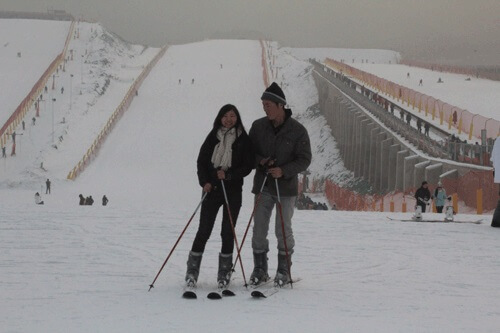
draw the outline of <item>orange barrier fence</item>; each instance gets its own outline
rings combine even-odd
[[[462,131],[469,134],[469,141],[472,137],[481,138],[481,131],[485,129],[487,138],[495,138],[500,135],[500,121],[479,115],[449,104],[433,97],[429,96],[366,72],[332,59],[325,59],[326,65],[365,83],[366,85],[386,94],[396,100],[406,104],[419,112],[425,112],[425,116],[432,117],[433,120],[438,119],[442,125],[447,123],[449,128],[453,127],[457,129],[460,135]]]
[[[401,212],[412,211],[415,204],[415,199],[413,198],[416,188],[409,189],[405,192],[395,192],[384,195],[364,195],[342,187],[327,179],[324,185],[324,192],[329,204],[339,210],[358,211],[397,211]],[[493,183],[493,175],[491,171],[470,171],[463,176],[455,179],[447,178],[442,179],[443,186],[448,196],[455,196],[454,203],[456,212],[460,211],[459,210],[457,201],[460,200],[466,207],[461,208],[471,212],[475,211],[477,214],[481,214],[485,211],[491,211],[496,207],[498,198],[498,186]],[[430,184],[431,195],[433,193],[437,184]]]
[[[159,60],[165,53],[168,47],[164,46],[158,53],[149,63],[144,69],[131,86],[119,106],[115,110],[108,120],[104,127],[82,158],[72,170],[68,174],[67,179],[73,180],[90,164],[92,157],[96,155],[107,136],[111,131],[116,123],[127,109],[130,105],[138,90],[144,80]]]
[[[73,20],[70,27],[63,50],[52,62],[39,79],[28,94],[22,101],[5,123],[0,130],[0,146],[5,146],[10,134],[14,132],[16,128],[25,116],[42,92],[48,80],[64,60],[73,31],[75,23]]]

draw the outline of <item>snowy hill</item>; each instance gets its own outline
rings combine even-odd
[[[25,118],[26,126],[24,132],[20,124],[16,130],[16,156],[3,159],[0,164],[0,187],[18,187],[34,189],[47,178],[57,181],[64,181],[68,173],[83,156],[112,113],[121,101],[134,80],[141,72],[146,64],[155,56],[159,49],[127,44],[118,37],[106,31],[98,24],[78,23],[75,28],[79,37],[70,41],[69,49],[73,50],[74,60],[67,62],[65,72],[59,71],[56,77],[54,90],[51,89],[52,79],[48,87],[48,91],[43,93],[43,100],[40,105],[40,117],[36,117],[34,106]],[[27,92],[39,77],[30,75],[30,68],[36,65],[44,71],[52,59],[47,64],[36,62],[17,75],[24,77]],[[4,96],[9,99],[8,105],[19,105],[18,95]],[[22,38],[16,43],[25,48],[34,41]],[[61,45],[48,44],[60,53],[64,44],[65,34]],[[4,26],[18,21],[0,20]],[[32,21],[20,19],[28,28]],[[32,117],[36,118],[36,123],[32,123]],[[8,152],[12,143],[8,142]]]
[[[45,113],[22,139],[19,155],[0,161],[0,299],[0,327],[7,332],[60,331],[79,332],[223,332],[227,331],[258,332],[276,330],[287,332],[418,332],[422,331],[495,332],[500,325],[498,278],[500,274],[498,235],[488,226],[491,216],[483,216],[481,225],[465,223],[414,223],[388,220],[386,214],[331,211],[296,211],[293,219],[296,244],[292,272],[301,282],[265,300],[253,301],[244,287],[240,269],[235,270],[232,287],[238,296],[215,302],[204,296],[214,290],[220,227],[217,221],[203,259],[198,300],[190,301],[181,298],[186,259],[198,224],[197,215],[152,290],[148,293],[149,285],[199,202],[201,192],[196,177],[195,163],[199,148],[221,106],[230,102],[238,107],[247,130],[254,120],[264,115],[260,99],[264,86],[262,75],[260,42],[216,40],[170,47],[146,79],[134,100],[87,169],[74,182],[64,179],[120,101],[131,82],[158,50],[125,45],[98,25],[81,23],[79,40],[75,40],[76,58],[60,81],[66,88],[63,95],[57,88],[53,94],[58,101],[54,102],[55,137],[64,136],[52,146],[50,104],[46,105]],[[311,173],[331,176],[340,182],[355,182],[338,157],[334,141],[315,109],[317,98],[308,63],[273,44],[273,53],[281,70],[276,79],[282,84],[295,116],[308,128],[313,143],[314,157]],[[253,208],[249,177],[245,179],[244,197],[236,232],[240,240]],[[251,240],[246,240],[242,255],[247,278],[252,268]],[[270,232],[269,268],[272,276],[276,266],[276,239]],[[78,206],[79,193],[95,197],[95,206]],[[46,195],[41,186],[46,176],[54,180],[52,193]],[[45,206],[34,205],[33,194],[41,190]],[[111,200],[106,208],[99,204],[103,193]],[[459,215],[461,221],[475,221],[477,216]],[[392,214],[395,219],[407,219],[410,214]],[[36,130],[43,134],[34,141]],[[46,172],[38,167],[43,160]],[[66,96],[72,86],[72,99]]]
[[[362,64],[357,62],[349,65],[422,93],[436,98],[447,103],[468,111],[474,114],[478,114],[488,118],[500,120],[500,113],[498,110],[498,105],[500,86],[500,82],[485,79],[471,78],[467,75],[440,72],[411,66],[395,64]],[[438,78],[442,78],[443,83],[438,83]],[[422,86],[418,85],[421,78],[422,80]]]
[[[0,87],[2,87],[2,94],[0,94],[0,128],[4,124],[23,99],[30,91],[35,83],[41,76],[50,64],[63,49],[71,22],[12,19],[0,19],[0,31],[5,32],[0,35]]]

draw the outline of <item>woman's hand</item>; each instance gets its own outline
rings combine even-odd
[[[218,170],[217,172],[217,176],[219,180],[224,180],[225,178],[225,171],[223,170]]]
[[[212,188],[212,185],[210,183],[206,183],[203,187],[203,191],[209,193],[207,192],[211,192]]]

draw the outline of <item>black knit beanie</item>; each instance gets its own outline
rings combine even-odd
[[[284,93],[283,92],[281,88],[274,82],[266,89],[261,98],[261,100],[268,100],[285,105],[287,104]]]

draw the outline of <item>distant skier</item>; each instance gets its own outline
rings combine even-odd
[[[106,206],[109,201],[107,197],[106,196],[105,194],[102,199],[102,205],[105,206]]]
[[[444,205],[446,201],[447,197],[446,192],[442,186],[442,182],[438,182],[438,185],[434,192],[434,197],[437,213],[442,213],[443,211]]]
[[[422,211],[424,214],[426,210],[426,206],[430,204],[429,200],[431,199],[431,194],[428,188],[428,184],[427,181],[423,181],[421,187],[416,191],[415,196],[417,202],[416,205],[421,207]]]
[[[38,205],[43,205],[44,203],[41,199],[41,197],[39,193],[37,192],[36,191],[35,198],[35,203]]]
[[[419,81],[419,86],[423,86],[423,81],[421,78]]]
[[[51,183],[49,179],[47,179],[46,182],[46,194],[50,194],[51,192]]]
[[[65,93],[64,92],[64,87],[61,87],[61,94]]]
[[[195,81],[193,77],[192,82],[192,84],[194,84],[194,80]]]
[[[406,115],[406,121],[409,126],[411,124],[411,120],[412,118],[410,113],[408,112]]]
[[[179,79],[178,82],[179,86],[181,83],[181,79]]]
[[[89,196],[85,199],[85,205],[89,205],[92,206],[94,202],[94,201],[91,195]]]
[[[426,122],[425,123],[424,125],[425,135],[429,137],[430,123]]]
[[[491,161],[493,162],[494,172],[494,183],[499,184],[499,197],[500,195],[500,137],[497,137],[493,146],[491,157]],[[497,206],[494,212],[491,225],[493,227],[500,227],[500,196],[498,199]]]
[[[6,154],[6,148],[4,145],[2,148],[2,158],[6,158],[7,157]]]
[[[34,126],[36,122],[36,118],[34,116],[32,119],[32,125]]]
[[[417,118],[417,124],[416,122],[417,126],[417,130],[419,131],[420,134],[422,131],[422,122],[420,118]]]
[[[85,205],[85,201],[86,201],[84,196],[81,194],[79,194],[79,205]]]
[[[25,122],[26,121],[22,120],[22,126],[23,132],[25,129]]]

